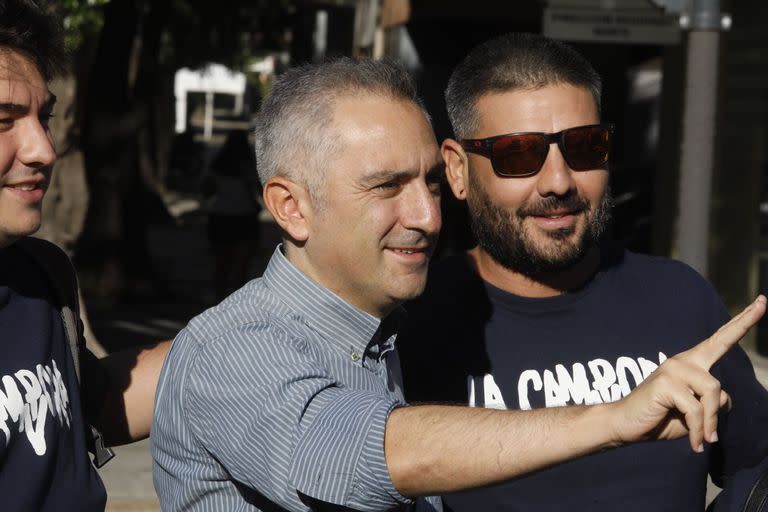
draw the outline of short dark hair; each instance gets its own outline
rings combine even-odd
[[[429,120],[410,75],[403,68],[392,62],[342,57],[319,64],[306,64],[290,69],[276,79],[269,93],[263,101],[255,127],[258,170],[262,184],[275,175],[282,175],[307,186],[316,199],[322,199],[322,186],[325,176],[322,168],[337,148],[337,136],[328,128],[332,121],[334,104],[341,98],[370,95],[412,102],[419,106]]]
[[[49,81],[64,71],[66,59],[64,44],[62,20],[55,5],[44,0],[0,0],[0,51],[11,50],[25,54],[35,63],[44,79]]]
[[[479,122],[476,104],[482,95],[489,93],[541,88],[550,85],[567,84],[585,88],[592,93],[599,114],[601,101],[602,81],[600,76],[586,59],[569,45],[536,34],[522,33],[510,33],[485,42],[473,49],[454,70],[449,80],[445,95],[448,113],[456,138],[470,138],[477,129]]]

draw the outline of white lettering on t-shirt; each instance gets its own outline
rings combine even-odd
[[[613,402],[626,396],[649,376],[667,357],[664,353],[658,352],[658,364],[642,357],[636,359],[626,356],[620,356],[613,364],[606,359],[598,358],[589,361],[584,364],[579,362],[571,364],[570,371],[565,364],[556,364],[554,370],[546,369],[541,372],[534,369],[527,369],[521,372],[517,382],[518,404],[521,410],[532,409],[531,402],[534,396],[542,397],[546,407],[556,407],[570,404],[577,405],[589,405]],[[484,374],[483,381],[485,399],[484,406],[491,408],[506,408],[503,396],[492,374]],[[470,401],[468,405],[475,406],[475,394],[474,379],[471,375],[468,380]]]
[[[483,407],[495,409],[506,409],[507,407],[505,403],[501,392],[494,380],[492,375],[486,374],[483,378]],[[475,395],[476,393],[474,380],[470,375],[468,384],[469,386],[469,404],[472,408],[476,406],[476,400]]]
[[[4,435],[5,445],[9,444],[14,427],[20,434],[24,433],[35,453],[40,456],[46,454],[45,425],[49,415],[58,420],[59,424],[69,426],[71,421],[71,411],[67,389],[55,361],[51,361],[51,366],[37,364],[34,372],[26,369],[20,369],[12,375],[6,375],[0,378],[0,429]]]
[[[518,386],[519,404],[520,408],[526,410],[531,408],[530,403],[528,400],[528,382],[531,382],[535,391],[540,391],[542,388],[542,380],[540,374],[534,370],[526,370],[522,372],[518,381]],[[492,375],[488,375],[492,378],[493,379]]]

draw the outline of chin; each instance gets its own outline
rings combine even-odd
[[[392,294],[401,302],[404,302],[418,298],[423,292],[425,288],[426,284],[426,279],[424,279],[419,282],[409,285],[411,286],[403,287]]]
[[[9,226],[5,226],[1,228],[10,238],[17,239],[27,236],[31,236],[40,229],[41,222],[40,216],[34,219],[28,219],[22,223],[14,223],[17,225]]]

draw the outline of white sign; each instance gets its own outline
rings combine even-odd
[[[658,10],[646,9],[590,9],[547,7],[544,11],[544,35],[554,39],[577,41],[641,44],[675,45],[680,42],[680,29],[677,17],[665,15]]]

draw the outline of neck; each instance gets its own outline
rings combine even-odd
[[[600,264],[600,252],[598,246],[592,246],[579,262],[561,271],[555,272],[540,276],[531,277],[509,269],[500,264],[478,246],[471,250],[467,254],[476,271],[484,281],[498,288],[519,296],[533,298],[540,298],[556,296],[580,288],[594,276]]]

